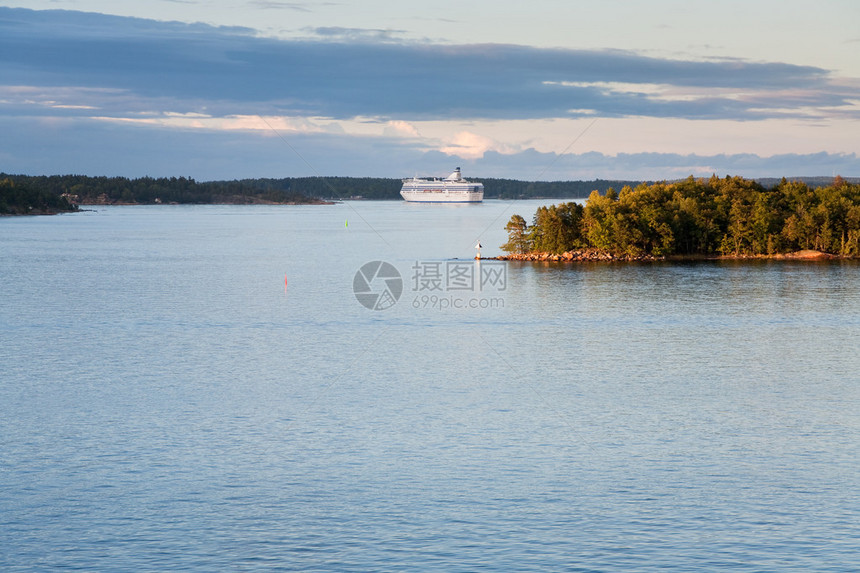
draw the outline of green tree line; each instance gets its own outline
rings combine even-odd
[[[264,179],[244,180],[240,182],[258,188],[288,190],[293,190],[312,197],[331,199],[347,199],[353,197],[376,200],[400,200],[401,179],[344,177],[304,177],[302,178]],[[639,181],[608,180],[535,182],[508,179],[490,178],[474,178],[484,184],[484,197],[488,199],[571,198],[586,198],[594,188],[604,193],[610,187],[620,187],[626,185],[639,185]]]
[[[60,194],[52,193],[24,182],[20,183],[8,178],[0,177],[0,215],[52,214],[77,210],[77,207]]]
[[[244,179],[240,180],[200,182],[188,177],[155,178],[151,177],[136,178],[72,175],[33,176],[0,174],[0,177],[56,195],[66,194],[76,198],[81,204],[108,203],[151,204],[156,203],[194,203],[203,204],[223,202],[227,203],[264,201],[277,203],[306,202],[308,198],[327,199],[347,199],[355,197],[378,200],[399,200],[402,183],[401,179],[360,177],[301,177]],[[613,181],[609,180],[532,182],[509,179],[481,179],[485,187],[485,198],[513,199],[542,198],[585,198],[594,188],[604,193],[608,188],[627,185],[638,186],[639,181]]]
[[[716,178],[689,179],[674,183],[665,182],[622,187],[620,193],[611,188],[604,194],[593,191],[584,205],[577,203],[564,203],[538,209],[530,226],[520,215],[514,215],[506,226],[510,239],[500,248],[515,253],[544,252],[558,254],[573,250],[596,249],[616,256],[723,255],[767,255],[806,250],[815,250],[843,256],[860,256],[860,185],[836,177],[829,186],[813,188],[803,182],[783,179],[774,187],[766,188],[754,181],[736,177]]]
[[[532,182],[508,179],[488,178],[481,178],[480,180],[484,185],[485,191],[484,198],[513,199],[552,198],[586,198],[594,189],[604,194],[609,188],[640,185],[641,181],[609,180],[596,179],[591,181],[554,181],[546,182],[542,181]]]
[[[292,202],[302,203],[310,201],[308,195],[292,188],[289,184],[276,184],[269,180],[197,182],[192,178],[181,177],[159,178],[145,177],[133,179],[118,177],[71,175],[33,176],[0,174],[0,178],[56,197],[65,196],[77,203],[84,204],[119,203],[142,204],[167,203],[191,203],[195,204],[261,202],[285,203]]]

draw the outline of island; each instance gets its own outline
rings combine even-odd
[[[54,214],[78,211],[80,206],[93,205],[199,204],[277,204],[281,205],[332,204],[332,201],[305,193],[282,180],[257,179],[253,180],[199,182],[187,177],[153,178],[97,177],[76,175],[34,176],[0,174],[0,215],[31,215]]]
[[[618,192],[611,188],[604,193],[592,192],[585,203],[569,202],[538,208],[530,225],[521,215],[514,215],[507,224],[508,241],[500,248],[509,254],[494,258],[505,260],[561,261],[627,261],[708,257],[738,258],[755,257],[788,258],[855,258],[860,256],[860,185],[836,176],[829,185],[814,188],[802,181],[790,181],[784,178],[770,189],[755,181],[733,176],[698,179],[691,176],[685,180],[626,186]]]

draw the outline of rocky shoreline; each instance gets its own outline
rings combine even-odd
[[[545,262],[594,262],[601,261],[605,262],[618,261],[622,262],[651,261],[665,260],[665,257],[656,257],[651,255],[633,256],[626,255],[622,256],[618,256],[604,251],[594,250],[577,250],[575,251],[568,251],[561,254],[557,254],[542,252],[520,253],[515,253],[487,258],[493,260],[518,261]]]
[[[522,261],[537,262],[638,262],[671,261],[724,260],[773,259],[806,260],[822,260],[856,258],[854,257],[844,257],[814,250],[804,250],[790,253],[766,255],[681,255],[665,256],[643,255],[638,256],[622,255],[614,255],[604,251],[590,249],[569,251],[559,254],[541,252],[523,253],[515,253],[493,257],[483,257],[484,260]]]

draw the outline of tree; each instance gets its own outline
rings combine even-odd
[[[616,224],[617,204],[614,198],[616,195],[613,189],[609,189],[604,197],[596,191],[591,193],[584,209],[582,221],[583,227],[583,234],[587,241],[589,246],[611,252],[617,247],[616,232]]]
[[[583,207],[576,203],[564,203],[545,207],[539,207],[535,215],[530,234],[533,249],[537,251],[558,254],[583,246],[581,224]]]
[[[533,243],[531,239],[526,221],[522,216],[514,214],[505,227],[508,232],[509,240],[505,244],[501,246],[502,250],[519,254],[527,253],[533,250]]]

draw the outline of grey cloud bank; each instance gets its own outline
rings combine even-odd
[[[198,113],[218,117],[254,115],[412,121],[451,121],[602,117],[643,117],[745,121],[792,117],[805,120],[822,113],[858,119],[855,91],[818,67],[738,61],[684,61],[653,58],[629,52],[547,49],[510,45],[444,45],[383,41],[281,40],[259,37],[250,29],[167,22],[59,10],[41,11],[0,8],[0,88],[19,95],[0,99],[0,129],[16,136],[0,144],[0,170],[9,172],[144,175],[189,175],[204,179],[267,176],[309,175],[308,162],[323,174],[398,176],[416,164],[446,172],[453,162],[471,163],[470,172],[491,176],[527,179],[541,172],[535,165],[555,164],[556,154],[526,150],[503,155],[490,150],[478,159],[453,158],[413,140],[328,134],[289,134],[307,159],[298,162],[276,138],[241,131],[221,132],[184,128],[106,123],[105,118],[132,120],[172,113]],[[662,178],[705,171],[745,173],[755,176],[799,175],[857,171],[855,154],[819,154],[764,158],[750,154],[712,156],[641,153],[612,157],[598,153],[564,156],[544,178],[633,177]]]
[[[611,156],[595,152],[562,155],[528,150],[512,155],[489,151],[475,161],[453,158],[445,153],[406,146],[395,140],[385,138],[361,145],[349,138],[320,134],[291,136],[289,147],[276,137],[261,137],[255,134],[159,129],[147,126],[118,126],[102,123],[52,122],[47,137],[32,128],[32,120],[26,119],[0,119],[0,131],[18,133],[13,148],[0,141],[0,171],[30,174],[79,174],[135,177],[144,176],[190,176],[202,180],[329,175],[398,177],[411,176],[414,169],[443,175],[455,164],[462,165],[471,177],[491,177],[527,180],[614,179],[675,179],[691,175],[701,176],[733,174],[766,177],[843,174],[854,175],[860,159],[854,154],[787,154],[765,157],[749,154],[730,154],[710,156],[663,153],[636,153]],[[299,157],[290,147],[301,151]]]
[[[843,106],[853,94],[834,88],[825,69],[787,64],[728,61],[693,62],[655,59],[627,52],[556,50],[507,45],[437,45],[358,42],[289,41],[255,37],[250,30],[154,21],[61,11],[36,12],[20,9],[0,9],[0,59],[6,84],[51,86],[66,85],[119,88],[146,98],[172,98],[194,105],[205,99],[231,103],[232,113],[283,113],[345,118],[358,116],[395,117],[403,119],[508,119],[570,117],[582,109],[605,116],[643,116],[706,119],[760,119],[785,115],[785,109],[802,105]],[[634,90],[637,84],[768,93],[768,97],[704,94],[693,99],[667,100]],[[620,90],[594,83],[634,86]],[[802,96],[795,87],[804,86]]]

